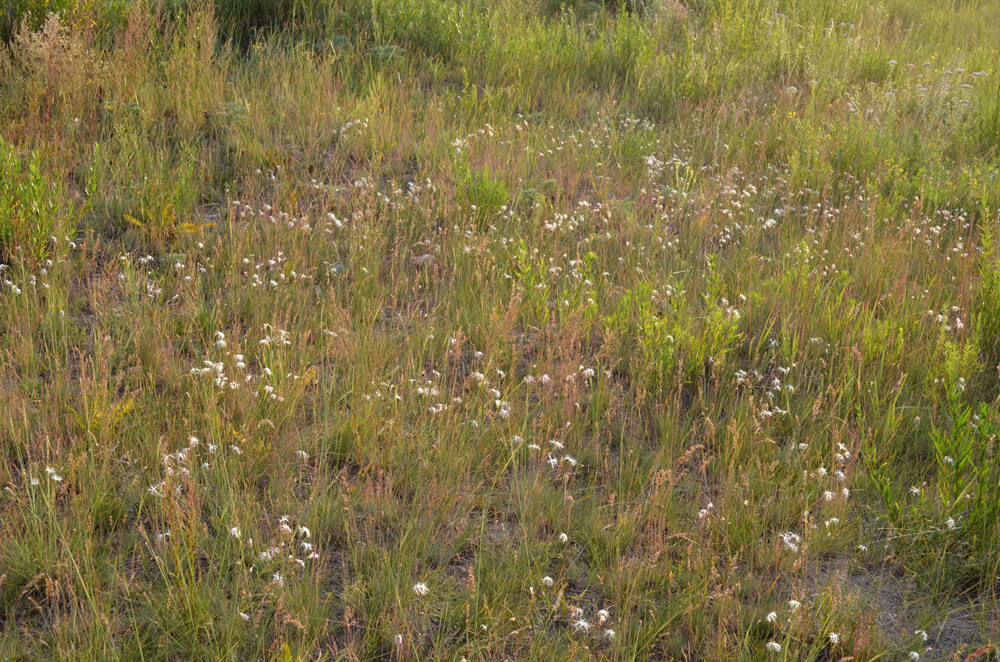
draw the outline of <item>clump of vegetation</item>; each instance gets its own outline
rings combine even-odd
[[[69,29],[56,13],[52,13],[36,32],[29,21],[22,22],[10,45],[0,44],[0,89],[4,93],[0,102],[9,117],[16,118],[15,125],[22,133],[53,133],[64,135],[86,130],[96,122],[101,85],[101,65],[80,33]]]
[[[503,181],[491,176],[489,172],[469,172],[458,186],[465,205],[471,214],[486,219],[491,220],[506,207],[509,201],[509,194],[506,186]]]
[[[22,158],[14,147],[0,139],[0,258],[8,262],[20,259],[29,259],[37,262],[49,255],[52,247],[60,242],[59,236],[75,236],[75,217],[71,203],[67,200],[61,183],[50,181],[43,171],[40,156],[36,153],[27,158]]]

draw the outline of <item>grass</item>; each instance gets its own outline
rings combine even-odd
[[[984,0],[710,0],[625,2],[342,0],[62,3],[20,0],[0,20],[0,637],[2,660],[397,660],[442,659],[982,660],[998,658],[998,323],[997,226],[998,6]]]

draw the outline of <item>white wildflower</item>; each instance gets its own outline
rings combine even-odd
[[[798,552],[799,548],[798,544],[802,541],[797,534],[790,532],[779,534],[785,547],[794,552]]]

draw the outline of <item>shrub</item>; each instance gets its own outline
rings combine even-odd
[[[49,14],[40,30],[33,30],[31,22],[26,20],[21,25],[9,47],[0,46],[0,109],[34,127],[67,127],[71,124],[81,123],[85,126],[91,124],[96,114],[100,91],[101,70],[97,60],[79,32],[68,30],[57,14]]]

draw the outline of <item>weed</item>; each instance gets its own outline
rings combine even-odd
[[[38,263],[50,254],[54,246],[62,243],[61,237],[75,237],[75,216],[71,204],[67,202],[59,182],[51,182],[42,171],[41,160],[37,153],[25,159],[18,154],[14,147],[0,140],[0,255],[6,261],[17,259],[29,259]]]

